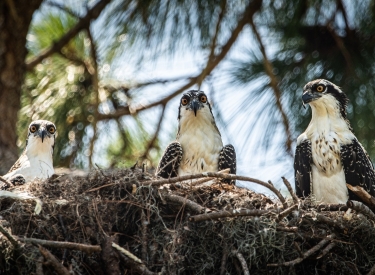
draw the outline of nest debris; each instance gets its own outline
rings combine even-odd
[[[374,218],[360,202],[348,202],[351,212],[346,205],[316,205],[309,200],[302,201],[297,198],[288,182],[284,181],[292,195],[289,199],[282,198],[280,193],[273,199],[262,194],[216,181],[210,185],[181,182],[182,178],[174,180],[158,180],[140,169],[128,169],[119,171],[95,171],[84,177],[61,176],[16,187],[18,191],[27,192],[44,203],[40,215],[34,215],[35,202],[3,198],[0,202],[0,274],[175,274],[360,274],[375,274],[375,236]],[[217,172],[194,177],[211,176],[226,178],[234,177],[230,175],[220,176]],[[272,185],[258,181],[258,183],[277,191]],[[252,179],[244,177],[236,177],[243,180]]]

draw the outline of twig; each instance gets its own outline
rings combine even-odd
[[[286,209],[278,215],[277,219],[275,220],[279,222],[280,221],[294,211],[298,208],[298,205],[296,204]]]
[[[64,222],[61,214],[59,214],[58,217],[62,230],[64,239],[66,242],[70,240],[69,239],[66,228],[64,224]],[[64,249],[62,259],[62,263],[63,265],[67,257],[68,250],[66,249]]]
[[[349,208],[344,204],[320,204],[315,207],[317,211],[345,211]]]
[[[141,247],[141,251],[142,261],[146,263],[147,259],[147,255],[148,239],[147,228],[148,222],[146,219],[145,210],[141,210],[141,240],[142,242]]]
[[[295,204],[298,204],[299,200],[294,191],[291,185],[288,180],[284,177],[282,177],[282,179],[288,190],[291,195],[293,200]]]
[[[304,253],[303,253],[302,257],[297,258],[294,260],[282,263],[278,263],[268,264],[267,266],[275,267],[282,266],[292,266],[297,264],[301,262],[305,259],[307,258],[318,251],[320,249],[326,245],[326,244],[331,241],[328,239],[324,239],[321,241],[316,245]],[[335,237],[335,234],[332,234],[326,237],[333,238]]]
[[[14,185],[12,183],[1,176],[0,177],[0,181],[4,182],[5,184],[6,182],[8,189],[10,187],[14,187]]]
[[[286,232],[294,233],[298,232],[298,227],[285,227],[277,226],[276,229],[277,231],[281,231]]]
[[[187,207],[193,211],[197,213],[201,213],[211,211],[195,202],[183,197],[176,195],[163,195],[163,198],[167,201],[173,202],[178,204],[183,205]]]
[[[42,256],[41,255],[38,259],[37,258],[35,263],[36,269],[35,274],[38,275],[44,275],[43,268],[44,257]]]
[[[319,259],[325,256],[332,248],[336,246],[336,243],[335,242],[331,242],[328,246],[327,244],[327,247],[323,249],[321,254],[319,256],[318,255],[316,259]]]
[[[69,271],[58,261],[54,255],[45,248],[39,245],[38,244],[39,250],[40,252],[47,261],[44,263],[47,265],[49,265],[53,267],[57,274],[62,275],[70,275]]]
[[[142,260],[141,260],[136,256],[129,251],[121,247],[115,243],[112,243],[112,247],[113,247],[123,254],[129,258],[133,261],[141,264],[143,263]]]
[[[221,262],[220,271],[220,275],[225,275],[226,273],[226,265],[228,257],[229,251],[227,242],[226,242],[224,238],[223,251],[223,253]]]
[[[323,223],[325,223],[333,227],[342,231],[345,229],[344,225],[342,223],[335,220],[333,220],[323,215],[319,214],[317,214],[316,217],[317,221],[319,221]]]
[[[16,237],[14,236],[5,229],[1,224],[0,222],[0,231],[11,243],[17,250],[20,246],[17,240],[16,241]]]
[[[120,267],[120,256],[117,250],[113,249],[113,246],[114,242],[118,242],[118,235],[113,235],[111,236],[106,236],[101,243],[102,250],[101,254],[101,258],[105,264],[105,270],[106,270],[105,274],[112,275],[117,275],[121,274]]]
[[[303,258],[304,256],[302,251],[298,243],[296,242],[294,242],[294,246],[296,249],[300,257]]]
[[[224,210],[216,212],[208,213],[192,216],[189,219],[190,221],[195,222],[199,222],[209,220],[215,220],[221,218],[231,217],[246,216],[261,216],[277,212],[274,210],[268,210],[248,209],[240,209],[238,210],[234,209],[232,210]]]
[[[372,196],[360,186],[353,186],[349,184],[347,184],[348,189],[350,190],[356,195],[367,205],[372,209],[375,210],[375,197]]]
[[[375,275],[375,265],[374,265],[367,274],[368,275]]]
[[[85,29],[89,26],[91,20],[96,19],[111,0],[101,0],[88,11],[86,15],[79,20],[76,25],[72,28],[56,42],[54,42],[52,46],[44,50],[38,55],[34,57],[30,60],[26,62],[26,70],[30,71],[38,64],[44,59],[49,56],[60,51],[67,43],[81,31]]]
[[[249,22],[255,35],[260,47],[260,50],[263,56],[264,66],[265,70],[267,74],[270,79],[270,84],[274,93],[277,109],[278,107],[280,114],[281,112],[282,120],[284,125],[287,138],[286,143],[287,152],[292,156],[293,155],[292,150],[292,144],[293,142],[288,118],[283,108],[281,101],[281,92],[278,86],[278,82],[273,72],[274,69],[272,64],[269,60],[264,46],[260,35],[255,25],[252,17],[249,18]]]
[[[50,241],[40,239],[32,238],[21,238],[17,237],[18,241],[25,243],[31,243],[35,245],[41,245],[46,247],[66,249],[77,250],[82,251],[89,254],[92,253],[101,251],[101,247],[98,245],[89,245],[77,243],[70,242]]]
[[[362,203],[357,201],[348,200],[347,202],[347,206],[352,209],[358,212],[363,214],[369,218],[373,221],[375,222],[375,215],[373,211],[368,207]]]
[[[242,267],[244,275],[250,275],[250,273],[245,259],[243,255],[239,252],[235,250],[233,250],[232,253],[233,254],[236,256],[240,263]]]
[[[285,210],[288,206],[285,199],[282,195],[274,186],[270,184],[257,179],[252,178],[248,177],[231,174],[224,174],[216,172],[206,172],[204,173],[196,174],[177,177],[167,179],[155,180],[146,181],[141,183],[143,185],[150,185],[157,186],[168,183],[174,183],[182,181],[190,180],[195,179],[207,177],[220,178],[224,179],[237,180],[246,181],[256,183],[269,189],[276,194],[276,195],[282,203]]]
[[[238,21],[237,25],[233,30],[230,37],[227,41],[225,45],[221,48],[221,52],[213,58],[212,62],[208,62],[203,70],[196,76],[190,78],[189,82],[169,95],[153,103],[146,105],[142,105],[130,108],[131,107],[124,108],[114,113],[108,114],[99,114],[98,120],[103,120],[116,118],[121,116],[126,115],[134,114],[159,105],[165,104],[178,95],[183,91],[189,88],[208,75],[213,71],[220,62],[224,59],[231,48],[236,41],[239,35],[244,27],[248,22],[249,18],[252,18],[255,13],[261,8],[262,0],[254,0],[249,3],[245,11],[242,16],[242,18]]]
[[[126,265],[130,267],[131,271],[133,271],[134,270],[136,274],[149,275],[154,275],[163,274],[161,273],[156,273],[149,270],[143,263],[139,263],[132,260],[126,256],[122,254],[120,254],[121,259],[125,262]],[[133,274],[132,272],[131,274]]]

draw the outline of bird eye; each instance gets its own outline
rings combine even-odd
[[[187,105],[188,101],[186,98],[182,98],[181,102],[182,104],[183,105]]]
[[[54,134],[55,132],[55,128],[52,126],[48,129],[49,133]]]
[[[30,132],[32,133],[36,132],[37,128],[35,125],[32,125],[30,128]]]
[[[202,103],[206,103],[207,101],[207,97],[204,95],[203,94],[200,98],[200,100]]]
[[[316,90],[319,92],[323,92],[324,90],[324,86],[322,85],[318,85],[320,86],[317,86]]]

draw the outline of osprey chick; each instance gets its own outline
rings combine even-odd
[[[159,163],[156,173],[159,177],[167,178],[192,174],[206,172],[214,172],[229,168],[231,174],[236,174],[236,156],[234,147],[230,145],[223,146],[221,136],[215,122],[211,107],[204,92],[195,90],[191,90],[183,94],[180,102],[178,119],[179,123],[178,131],[176,140],[168,145]]]
[[[36,178],[45,179],[54,174],[53,161],[52,156],[55,142],[56,132],[56,127],[52,122],[45,120],[36,120],[29,125],[28,136],[26,142],[26,147],[21,156],[11,168],[7,174],[3,176],[6,180],[15,181],[20,180],[20,175],[24,177],[25,182],[33,181]]]
[[[342,92],[338,86],[324,79],[320,79],[309,82],[305,85],[302,97],[303,104],[309,104],[312,110],[312,118],[310,123],[305,132],[298,137],[294,163],[295,175],[295,184],[296,192],[299,197],[304,197],[314,193],[316,200],[326,203],[346,203],[348,199],[359,199],[347,188],[346,183],[356,186],[359,185],[372,195],[375,196],[375,174],[373,165],[368,155],[351,130],[350,124],[346,117],[346,109],[348,102],[347,96]]]

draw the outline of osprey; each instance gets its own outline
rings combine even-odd
[[[310,82],[305,85],[302,97],[303,104],[310,104],[312,111],[312,118],[310,123],[305,132],[298,137],[294,163],[295,175],[295,184],[296,192],[299,197],[303,197],[313,194],[317,200],[326,203],[346,203],[348,199],[358,199],[346,186],[347,183],[353,186],[361,186],[374,197],[375,193],[375,174],[373,165],[368,155],[353,133],[346,117],[346,110],[348,99],[338,86],[324,79],[319,79]]]
[[[214,172],[229,168],[231,174],[236,174],[236,156],[234,147],[230,145],[223,146],[221,136],[215,122],[211,107],[204,92],[195,90],[191,90],[183,94],[180,102],[178,118],[179,126],[176,140],[168,145],[159,163],[156,173],[159,177],[167,178],[192,174],[206,172]],[[228,183],[234,183],[227,180]]]
[[[26,142],[26,147],[21,156],[11,168],[7,174],[2,177],[13,182],[20,182],[23,176],[25,182],[33,181],[36,178],[45,179],[51,176],[54,172],[52,155],[54,148],[56,132],[56,127],[52,122],[45,120],[36,120],[29,125],[28,136]]]

